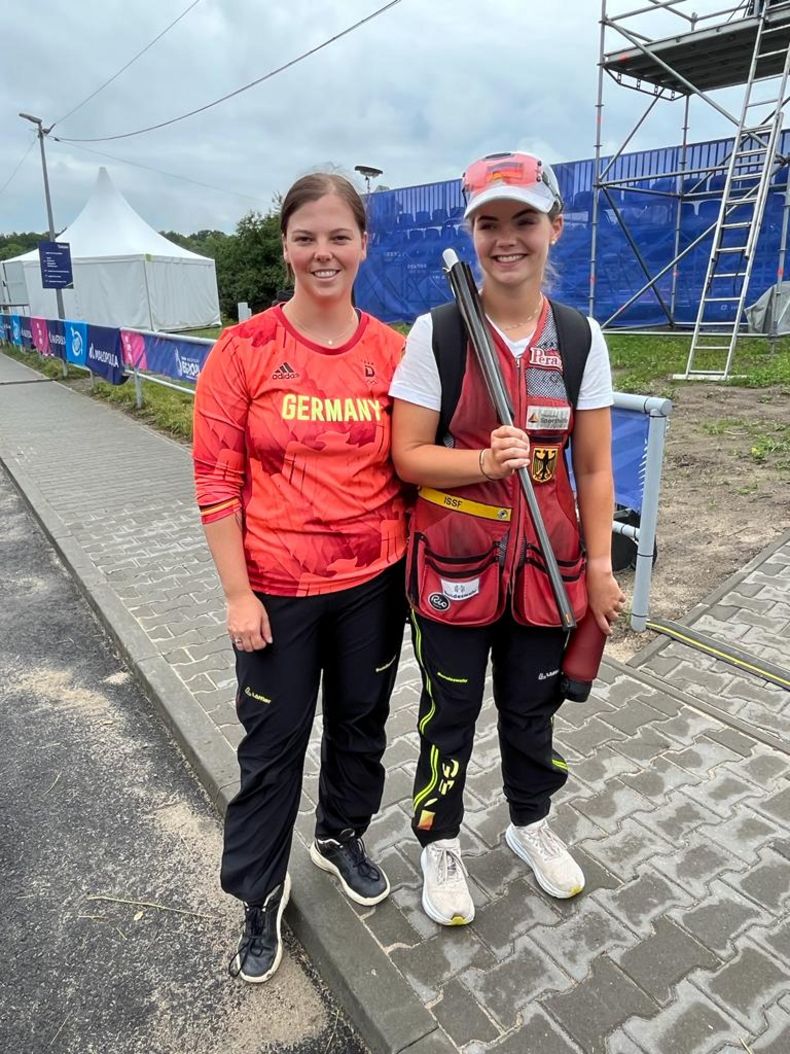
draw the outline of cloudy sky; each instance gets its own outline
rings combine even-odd
[[[102,163],[134,207],[157,229],[231,229],[249,208],[268,209],[273,197],[306,171],[329,163],[353,174],[355,164],[383,168],[382,183],[395,187],[456,177],[474,156],[514,146],[530,149],[555,162],[593,156],[600,0],[403,0],[389,11],[278,76],[206,112],[157,131],[115,141],[46,144],[56,227],[66,227],[81,210]],[[108,87],[70,116],[65,116],[186,9],[189,0],[36,0],[29,4],[0,0],[3,22],[3,53],[0,71],[0,188],[4,185],[34,137],[34,128],[16,115],[23,110],[56,125],[52,134],[79,140],[113,136],[164,121],[205,104],[274,69],[375,11],[385,0],[202,0],[168,33]],[[45,229],[40,159],[35,145],[0,196],[0,232]],[[618,147],[646,102],[645,97],[606,82],[604,147]],[[633,143],[641,149],[680,141],[681,103],[662,103]],[[703,140],[730,133],[725,121],[702,103],[692,103],[692,140]],[[660,13],[631,27],[657,37],[680,31],[682,23]],[[681,6],[701,13],[729,6],[720,0],[698,0]],[[639,4],[609,0],[609,11],[633,10]],[[624,45],[614,34],[607,37],[607,51]]]

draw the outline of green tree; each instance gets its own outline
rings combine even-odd
[[[163,236],[184,248],[202,255],[216,258],[216,243],[222,243],[230,237],[224,231],[204,229],[187,235],[174,231],[159,231]]]
[[[244,215],[237,225],[235,235],[222,242],[214,242],[221,310],[224,316],[235,317],[237,302],[246,301],[254,313],[263,310],[271,305],[277,291],[286,284],[286,274],[283,261],[278,215],[273,212],[265,215],[254,210]]]
[[[5,235],[0,235],[0,260],[7,260],[36,248],[39,242],[48,240],[48,235],[42,233],[28,232],[16,232]]]

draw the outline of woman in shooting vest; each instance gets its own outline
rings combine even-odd
[[[230,971],[250,982],[264,982],[274,974],[282,955],[281,919],[291,889],[287,866],[300,798],[303,766],[321,682],[323,732],[312,862],[337,878],[345,894],[361,905],[376,905],[390,892],[386,875],[367,855],[361,837],[380,806],[384,777],[385,724],[397,669],[406,611],[402,575],[406,540],[404,496],[390,459],[391,379],[402,353],[403,337],[352,305],[352,286],[366,249],[366,213],[358,193],[346,179],[333,174],[313,174],[296,181],[284,198],[281,213],[282,251],[294,277],[293,298],[225,331],[213,349],[198,382],[195,409],[194,456],[197,496],[205,531],[227,601],[227,628],[236,654],[236,710],[245,732],[238,749],[242,785],[227,809],[221,876],[222,888],[245,903],[245,925]]]
[[[576,619],[589,609],[607,636],[625,601],[612,574],[610,552],[613,509],[610,406],[613,398],[607,350],[598,324],[547,298],[542,290],[550,249],[563,233],[562,198],[552,169],[529,153],[490,155],[470,165],[463,178],[467,220],[483,277],[482,300],[517,427],[499,426],[478,364],[460,329],[454,347],[447,349],[446,307],[417,319],[407,339],[406,352],[394,378],[393,460],[400,477],[420,488],[410,524],[407,576],[415,652],[424,678],[419,715],[420,753],[415,781],[412,826],[422,846],[423,906],[430,918],[443,925],[464,925],[475,917],[460,848],[464,785],[483,696],[487,660],[491,656],[504,789],[511,821],[505,835],[508,846],[532,869],[540,886],[554,897],[569,898],[583,890],[584,874],[547,821],[552,796],[567,781],[567,765],[552,743],[552,717],[561,703],[560,680],[565,637],[542,555],[516,472],[527,468]],[[571,437],[580,524],[563,451]],[[570,363],[583,359],[577,391],[569,395]]]

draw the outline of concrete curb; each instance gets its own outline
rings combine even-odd
[[[357,922],[357,915],[345,897],[310,864],[298,836],[289,866],[294,886],[288,913],[289,924],[322,975],[337,996],[370,1049],[377,1054],[451,1054],[457,1050],[375,940]],[[238,767],[235,752],[156,648],[85,553],[14,454],[0,445],[0,463],[116,646],[192,766],[216,808],[222,815],[238,784]]]

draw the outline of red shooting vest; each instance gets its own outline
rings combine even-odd
[[[561,624],[546,567],[518,478],[514,477],[456,487],[450,492],[421,487],[412,513],[408,554],[407,587],[411,605],[421,615],[453,626],[482,626],[499,619],[509,603],[515,621],[527,625],[553,627]],[[518,361],[496,332],[492,333],[502,375],[513,408],[515,425],[528,432],[531,445],[530,475],[543,520],[554,550],[575,617],[580,620],[586,610],[585,558],[573,494],[563,452],[573,427],[573,411],[566,393],[554,317],[547,300],[531,343]],[[477,450],[490,446],[490,434],[499,424],[474,352],[469,344],[460,396],[450,424],[446,445]]]

